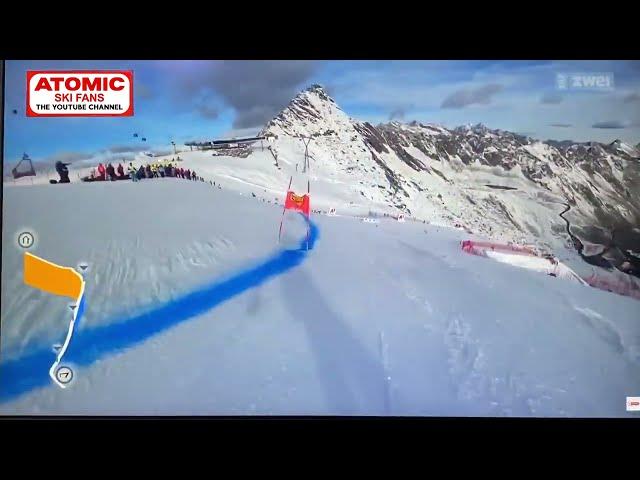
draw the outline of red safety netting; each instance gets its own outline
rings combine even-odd
[[[462,241],[462,250],[467,253],[487,257],[487,253],[492,251],[537,257],[541,260],[545,258],[549,261],[549,268],[547,273],[557,277],[572,279],[592,287],[630,297],[640,300],[640,284],[631,277],[609,277],[599,276],[594,273],[590,277],[582,278],[565,265],[552,258],[541,257],[533,250],[529,247],[468,240]]]
[[[620,278],[607,278],[594,274],[584,279],[592,287],[630,297],[640,300],[640,286],[631,278],[626,279]]]
[[[537,256],[536,252],[529,247],[505,244],[501,244],[490,242],[475,241],[469,240],[462,241],[462,250],[468,253],[481,256],[486,256],[485,253],[486,250],[520,254],[524,255]]]

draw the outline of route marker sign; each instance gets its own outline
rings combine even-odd
[[[63,357],[68,347],[72,337],[77,316],[80,314],[85,287],[84,277],[73,268],[61,266],[25,251],[24,257],[23,278],[24,284],[51,294],[71,298],[75,303],[69,306],[72,312],[72,316],[62,348],[57,349],[56,358],[49,370],[50,377],[59,387],[64,388],[72,379],[73,373],[69,367],[59,367]]]
[[[59,382],[65,385],[70,383],[72,380],[74,375],[72,369],[66,366],[62,366],[57,369],[56,373],[56,377]]]

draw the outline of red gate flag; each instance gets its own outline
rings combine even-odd
[[[307,220],[307,250],[308,248],[308,243],[310,232],[309,222],[310,218],[310,182],[307,180],[307,194],[301,196],[290,190],[293,178],[293,176],[291,176],[285,200],[285,203],[280,224],[278,239],[280,241],[282,234],[284,216],[287,209],[300,212],[306,216]]]
[[[289,190],[286,197],[285,204],[285,210],[291,210],[298,211],[304,214],[309,218],[310,212],[310,202],[309,195],[307,194],[300,196]]]

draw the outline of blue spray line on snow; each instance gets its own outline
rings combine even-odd
[[[167,329],[205,312],[232,298],[273,278],[301,264],[306,257],[307,251],[307,241],[305,237],[300,243],[297,249],[278,251],[269,258],[255,266],[240,272],[224,280],[201,288],[144,313],[126,319],[118,320],[103,326],[77,331],[74,335],[64,359],[64,363],[81,366],[87,366],[111,353],[137,344]],[[48,347],[39,349],[21,357],[0,364],[0,402],[4,402],[33,389],[47,385],[51,381],[48,372],[52,359],[52,350]],[[308,249],[312,250],[319,236],[318,227],[311,221]],[[84,308],[83,301],[77,319],[78,321]]]

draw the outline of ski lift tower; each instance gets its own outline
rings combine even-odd
[[[309,162],[309,158],[308,147],[313,137],[309,136],[304,136],[300,135],[299,138],[301,138],[305,147],[305,153],[303,167],[303,173],[306,173],[310,167]]]
[[[177,155],[176,146],[176,145],[174,141],[171,141],[172,147],[173,145],[174,153],[175,154]]]

